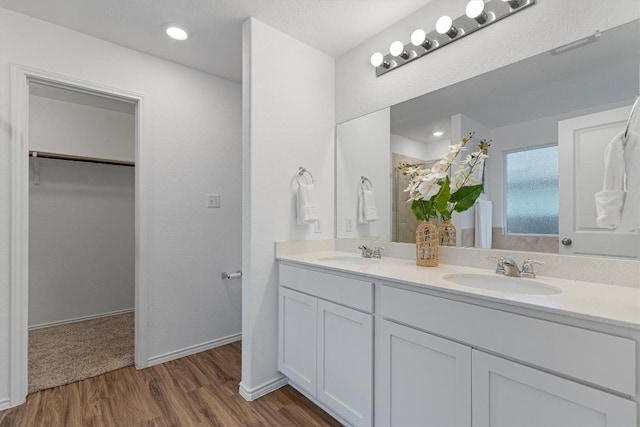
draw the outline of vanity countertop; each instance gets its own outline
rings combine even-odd
[[[453,265],[440,264],[436,267],[417,267],[414,260],[383,257],[377,264],[354,265],[332,260],[322,260],[333,257],[357,257],[359,254],[331,251],[290,255],[281,255],[276,258],[283,262],[326,269],[338,272],[354,274],[373,281],[380,279],[389,282],[418,287],[522,307],[636,329],[640,329],[640,288],[635,288],[537,276],[536,281],[559,288],[563,291],[557,294],[543,295],[520,294],[481,289],[459,285],[444,279],[443,276],[450,274],[479,274],[490,275],[495,273],[489,270]]]

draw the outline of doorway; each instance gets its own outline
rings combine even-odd
[[[559,229],[559,253],[563,255],[581,255],[603,257],[615,257],[632,260],[640,260],[640,232],[636,231],[601,228],[596,223],[597,213],[593,195],[602,190],[605,167],[605,148],[616,135],[625,130],[632,106],[598,112],[565,120],[558,122],[559,208],[560,212]]]
[[[29,307],[28,311],[29,337],[28,361],[29,393],[91,377],[133,364],[134,342],[134,285],[135,103],[36,82],[29,82],[29,235]]]
[[[91,322],[102,321],[108,315],[128,316],[135,329],[135,365],[139,368],[146,366],[145,347],[144,303],[146,295],[140,284],[141,270],[140,214],[141,200],[140,146],[142,96],[125,90],[116,89],[20,66],[14,66],[13,81],[12,184],[12,291],[10,372],[11,404],[16,405],[24,402],[28,389],[29,328],[38,331],[38,326],[56,326],[75,325],[78,320]],[[38,209],[39,204],[52,196],[44,190],[44,184],[56,183],[58,193],[62,192],[69,196],[69,177],[76,177],[75,185],[91,186],[104,188],[105,182],[122,186],[128,182],[133,184],[129,213],[124,215],[129,220],[129,229],[123,233],[130,236],[132,244],[126,249],[133,258],[124,270],[132,287],[116,296],[116,301],[108,302],[103,291],[92,289],[94,307],[79,308],[73,300],[65,306],[65,297],[60,295],[64,290],[79,301],[88,299],[72,289],[49,289],[37,297],[41,305],[37,309],[36,292],[29,286],[47,275],[36,269],[43,267],[41,250],[56,256],[48,258],[63,279],[71,270],[78,270],[80,276],[87,273],[82,271],[83,260],[75,260],[76,265],[55,264],[55,258],[64,259],[66,250],[75,246],[76,254],[84,250],[68,241],[57,247],[49,241],[47,250],[43,250],[41,235],[43,230],[50,230],[46,234],[62,230],[60,224],[47,217],[49,213],[66,223],[69,228],[63,233],[67,238],[69,230],[73,230],[73,222],[66,218],[73,210],[78,194],[71,195],[71,206],[58,202],[53,209]],[[29,114],[34,112],[30,106],[34,93],[42,98],[43,93],[55,93],[78,99],[93,99],[105,106],[130,109],[132,126],[129,157],[118,154],[112,155],[95,147],[93,151],[74,150],[69,146],[59,149],[43,146],[34,146],[39,131],[32,126]],[[109,205],[95,206],[98,195],[92,194],[93,201],[84,206],[107,210]],[[96,229],[95,219],[89,218],[86,223],[75,228]],[[113,273],[117,273],[121,262],[110,260]],[[37,187],[38,198],[30,197],[30,190]],[[123,249],[107,245],[108,253]],[[82,242],[82,237],[75,236],[75,242]],[[38,259],[39,266],[31,266],[32,256],[34,265]],[[94,181],[90,183],[86,180],[92,176]],[[39,231],[37,238],[31,232]],[[123,169],[129,169],[128,173],[122,174]]]

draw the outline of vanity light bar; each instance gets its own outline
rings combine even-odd
[[[423,30],[419,29],[414,32],[411,37],[411,42],[401,47],[402,42],[394,42],[390,53],[384,55],[378,52],[374,53],[371,58],[371,63],[375,68],[377,77],[382,75],[451,43],[535,4],[537,0],[492,0],[484,4],[482,9],[482,0],[470,0],[465,14],[453,20],[447,16],[440,17],[436,24],[436,30],[427,33]]]

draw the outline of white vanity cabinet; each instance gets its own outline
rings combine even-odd
[[[320,267],[301,266],[281,262],[279,266],[279,370],[289,377],[291,383],[347,425],[399,426],[525,426],[565,427],[569,426],[638,427],[638,407],[640,382],[638,352],[640,336],[636,331],[507,305],[495,300],[489,301],[442,292],[357,272],[350,274]]]
[[[377,311],[379,328],[376,345],[376,426],[533,426],[557,427],[580,426],[637,426],[637,404],[630,397],[636,397],[636,342],[629,339],[410,291],[391,286],[380,285]],[[575,381],[583,381],[618,393],[608,392]]]
[[[317,388],[317,326],[317,298],[284,288],[279,288],[279,370],[287,376],[301,388],[315,395]]]
[[[472,403],[473,412],[472,423],[474,427],[505,426],[554,426],[563,427],[606,426],[636,426],[636,404],[632,401],[513,362],[478,351],[473,350],[472,365],[473,378]]]
[[[293,385],[304,391],[343,420],[356,426],[370,426],[373,422],[373,301],[373,283],[286,265],[279,265],[279,370],[288,376]]]
[[[471,348],[409,327],[385,320],[381,320],[378,325],[377,346],[378,357],[376,365],[376,426],[436,426],[467,427],[471,425]]]

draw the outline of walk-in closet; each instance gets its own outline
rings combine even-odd
[[[133,364],[134,357],[135,231],[135,159],[136,105],[124,100],[38,82],[30,82],[29,87],[29,246],[28,293],[29,359],[28,363],[29,393],[83,379]]]

